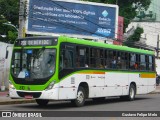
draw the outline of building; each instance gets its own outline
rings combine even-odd
[[[147,11],[146,11],[142,8],[138,8],[137,10],[137,14],[136,18],[131,21],[133,22],[131,22],[126,30],[126,32],[132,29],[132,28],[136,28],[139,27],[143,28],[144,32],[141,36],[141,41],[145,44],[151,49],[156,49],[158,46],[158,44],[157,44],[159,40],[160,30],[160,15],[159,10],[160,12],[160,7],[159,0],[151,0],[151,3]]]
[[[13,46],[12,44],[8,44],[6,43],[0,42],[0,52],[1,50],[0,59],[0,87],[2,86],[6,86],[4,87],[8,88],[9,82],[9,71],[11,59]],[[6,53],[8,53],[8,57],[6,57]],[[1,89],[2,91],[2,88]]]

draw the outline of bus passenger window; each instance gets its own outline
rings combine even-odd
[[[139,63],[135,62],[134,67],[135,70],[139,69],[138,68],[138,64]]]
[[[117,68],[120,69],[122,68],[121,58],[120,55],[117,59]]]
[[[108,64],[108,68],[112,68],[113,66],[112,65],[114,57],[113,52],[114,51],[109,50],[108,52],[108,56],[107,61],[109,65]]]
[[[130,59],[130,63],[129,68],[133,70],[135,70],[136,55],[134,53],[130,53],[129,59],[130,57],[129,61]]]
[[[116,60],[116,56],[113,56],[112,62],[111,62],[113,70],[114,69],[116,68],[117,61]]]
[[[89,48],[84,46],[77,46],[76,49],[76,67],[81,68],[79,67],[84,67],[88,66],[89,68],[89,55],[88,57],[89,53]]]
[[[140,55],[140,70],[146,70],[146,60],[145,55]]]
[[[149,71],[154,71],[154,64],[153,57],[151,56],[149,56]]]
[[[63,68],[72,68],[73,66],[73,52],[68,50],[63,50],[63,54],[62,52],[63,56],[62,61],[64,63],[59,63],[63,65],[62,69]]]
[[[99,49],[95,49],[96,52],[94,57],[96,58],[96,68],[99,68],[101,66],[100,55],[100,50]]]
[[[90,67],[95,68],[96,66],[96,57],[95,59],[96,55],[96,49],[92,48],[90,50],[90,56],[89,54],[90,58]]]

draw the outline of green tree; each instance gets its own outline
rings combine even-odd
[[[6,34],[6,30],[4,29],[6,29],[3,24],[4,23],[8,21],[3,17],[5,16],[1,15],[0,18],[0,41],[5,42],[7,42],[6,37],[4,37]]]
[[[0,15],[3,15],[6,19],[7,20],[11,22],[12,24],[17,25],[18,25],[18,20],[19,14],[18,16],[19,11],[18,13],[19,9],[19,0],[0,0]]]
[[[11,24],[15,25],[13,26],[18,26],[18,20],[19,14],[18,16],[19,12],[18,13],[19,9],[19,0],[0,0],[0,37],[0,41],[13,43],[18,34],[17,35],[17,31],[12,26],[6,25],[3,23],[11,22]],[[1,35],[6,35],[6,38],[3,38]]]
[[[139,41],[141,35],[144,31],[143,32],[143,28],[137,27],[133,35],[132,35],[124,42],[124,46],[125,45],[132,47],[137,47],[133,44],[138,41]]]

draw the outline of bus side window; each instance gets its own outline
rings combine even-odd
[[[125,53],[125,59],[124,57],[126,68],[124,69],[129,69],[129,53]]]
[[[110,66],[109,61],[108,50],[105,50],[104,56],[105,58],[105,68],[109,68],[109,64]]]
[[[111,58],[112,58],[111,61],[111,67],[112,69],[116,69],[117,67],[117,54],[116,53],[118,52],[114,51],[113,50],[113,54]]]
[[[99,68],[105,68],[104,61],[104,50],[102,49],[100,49],[100,62],[99,66],[100,64]]]
[[[154,71],[154,64],[153,57],[151,56],[149,56],[149,71]]]
[[[125,69],[123,70],[127,69],[127,63],[126,65],[127,61],[125,54],[126,56],[126,54],[122,52],[121,55],[121,69]]]
[[[113,55],[113,51],[109,50],[108,51],[108,56],[107,61],[109,65],[108,68],[112,68],[112,63]]]
[[[117,54],[117,69],[122,69],[122,61],[121,56],[122,58],[122,53],[118,51]]]
[[[79,49],[80,48],[76,47],[76,67],[79,68],[80,66],[80,58]]]
[[[146,70],[146,62],[145,55],[140,55],[140,70]]]
[[[62,55],[63,56],[61,62],[62,62],[64,63],[59,63],[63,65],[62,68],[73,68],[73,52],[69,50],[63,50]]]
[[[129,56],[129,60],[130,64],[129,65],[129,69],[134,70],[135,68],[136,59],[136,55],[134,53],[130,53]]]
[[[95,60],[96,53],[96,49],[94,48],[90,48],[90,67],[95,68],[96,66],[96,58]]]
[[[103,54],[103,49],[96,49],[96,53],[95,57],[96,61],[96,68],[100,68],[100,69],[104,68],[104,54],[103,56],[104,52]]]
[[[89,48],[84,46],[77,46],[76,49],[76,66],[77,68],[84,67],[89,67]]]

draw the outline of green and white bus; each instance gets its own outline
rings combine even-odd
[[[133,48],[108,44],[64,36],[54,37],[48,37],[29,37],[16,40],[14,46],[11,64],[9,86],[9,93],[11,98],[27,98],[35,99],[38,104],[43,106],[47,105],[50,100],[69,100],[77,106],[83,106],[87,98],[90,98],[94,100],[104,99],[109,96],[119,96],[120,98],[127,99],[131,101],[135,99],[135,94],[146,94],[155,90],[156,86],[155,58],[153,50],[151,51]]]

